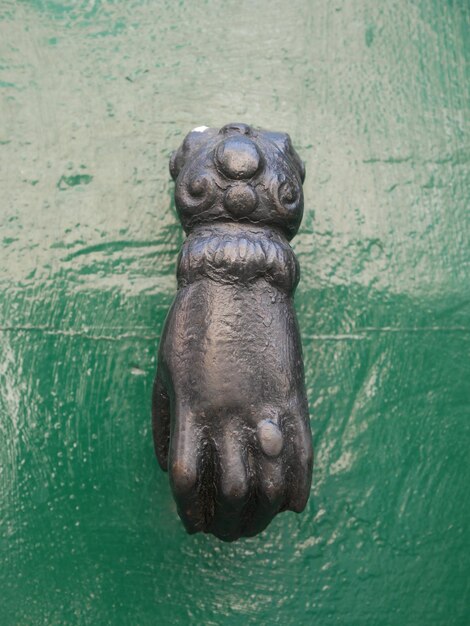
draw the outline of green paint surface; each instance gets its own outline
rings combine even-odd
[[[0,621],[1,625],[279,624],[285,626],[469,625],[470,621],[470,468],[470,318],[469,119],[470,6],[466,0],[236,1],[4,0],[0,1]],[[175,289],[175,261],[183,236],[174,211],[167,158],[188,130],[201,124],[217,126],[236,120],[289,132],[307,167],[305,219],[294,244],[303,271],[296,301],[303,341],[316,458],[311,499],[304,514],[283,513],[261,536],[227,545],[209,536],[187,536],[177,517],[167,478],[157,467],[150,436],[150,399],[158,337]]]

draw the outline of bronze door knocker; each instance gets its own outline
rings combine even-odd
[[[312,465],[312,445],[300,339],[292,298],[299,279],[299,264],[288,242],[296,233],[302,220],[304,167],[287,134],[258,130],[238,122],[218,129],[201,127],[189,132],[180,148],[171,157],[170,170],[175,183],[176,208],[187,236],[177,262],[178,290],[166,320],[159,347],[158,367],[153,396],[153,432],[157,457],[162,469],[169,472],[171,485],[180,516],[189,532],[210,532],[226,542],[261,532],[277,513],[285,510],[302,511],[309,497]]]

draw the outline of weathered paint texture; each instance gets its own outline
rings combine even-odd
[[[467,0],[208,1],[0,0],[0,621],[1,625],[72,624],[168,624],[397,625],[468,625],[470,600],[469,531],[470,322],[469,123],[470,6]],[[156,468],[150,428],[150,400],[158,338],[174,291],[176,254],[183,236],[172,207],[168,157],[187,131],[197,125],[220,126],[232,119],[288,131],[307,166],[305,219],[294,246],[303,274],[296,300],[302,337],[316,458],[312,496],[305,514],[281,514],[261,536],[227,545],[209,536],[187,536],[178,520],[166,477]]]

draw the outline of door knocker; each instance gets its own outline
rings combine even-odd
[[[153,433],[157,457],[162,469],[169,472],[170,482],[180,516],[188,532],[210,532],[226,542],[261,532],[276,514],[285,510],[302,512],[310,494],[312,464],[312,445],[300,339],[292,298],[299,279],[299,264],[288,242],[296,233],[302,220],[304,167],[287,134],[260,130],[236,122],[219,129],[200,127],[189,133],[171,158],[170,170],[175,183],[175,205],[187,236],[177,260],[178,290],[166,320],[159,347],[157,374],[153,394]]]

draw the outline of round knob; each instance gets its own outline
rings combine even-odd
[[[245,183],[238,183],[228,188],[225,193],[223,201],[225,209],[235,217],[245,217],[255,210],[258,200],[257,194],[250,186]]]
[[[242,134],[229,137],[218,146],[216,153],[216,159],[220,169],[227,177],[237,180],[251,178],[256,172],[260,165],[260,155],[256,146],[252,141]]]

